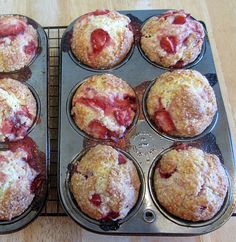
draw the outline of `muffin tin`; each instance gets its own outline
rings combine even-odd
[[[42,209],[46,199],[47,191],[47,174],[48,152],[49,145],[48,141],[48,137],[47,106],[47,96],[48,74],[48,52],[47,37],[43,29],[40,25],[30,18],[26,17],[29,23],[36,29],[38,33],[39,43],[39,47],[36,55],[29,64],[28,66],[23,68],[18,71],[10,72],[0,73],[0,78],[8,77],[22,82],[27,85],[34,96],[37,104],[37,111],[35,120],[33,125],[28,131],[27,135],[36,143],[39,153],[40,157],[43,167],[43,176],[42,178],[43,182],[41,186],[37,191],[34,199],[29,208],[20,215],[14,218],[10,221],[0,221],[0,234],[2,234],[16,231],[24,227],[35,219],[40,213]],[[0,143],[0,149],[7,149],[9,143]]]
[[[60,199],[66,212],[79,224],[83,227],[93,232],[109,234],[164,235],[198,235],[213,231],[225,223],[230,217],[233,212],[236,198],[235,167],[234,153],[225,110],[217,78],[209,41],[206,35],[204,46],[204,52],[201,60],[198,61],[190,68],[195,69],[203,74],[207,77],[215,92],[218,105],[218,113],[215,118],[213,125],[200,136],[192,139],[184,140],[187,144],[203,144],[204,150],[217,154],[224,162],[224,166],[227,170],[230,186],[225,202],[218,214],[210,220],[198,223],[185,221],[180,221],[173,216],[164,212],[157,204],[153,195],[151,187],[152,181],[153,168],[162,153],[163,152],[183,140],[178,138],[169,138],[158,134],[150,125],[142,115],[142,105],[146,113],[145,107],[142,102],[139,103],[141,112],[138,121],[133,128],[122,141],[126,144],[124,149],[141,167],[145,182],[142,189],[145,193],[140,207],[136,213],[132,215],[132,210],[125,221],[111,222],[102,222],[94,221],[80,211],[69,190],[69,176],[70,164],[82,155],[85,149],[96,143],[104,143],[104,141],[100,141],[84,137],[74,129],[73,121],[70,117],[70,105],[68,102],[73,94],[74,87],[78,85],[86,78],[91,75],[102,73],[111,73],[125,80],[134,88],[138,86],[142,89],[147,88],[155,78],[167,70],[153,65],[143,57],[143,55],[140,51],[139,42],[137,41],[132,51],[123,64],[108,70],[100,70],[88,68],[76,61],[72,58],[70,48],[70,40],[74,21],[68,27],[63,36],[61,44],[61,65],[60,98],[59,138],[58,143],[59,148],[58,183]],[[149,18],[154,15],[158,15],[167,10],[140,10],[138,11],[121,11],[121,13],[130,17],[136,27],[141,25]],[[114,146],[119,147],[120,143],[116,145],[113,143]]]

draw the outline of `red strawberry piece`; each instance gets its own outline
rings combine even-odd
[[[0,155],[0,162],[2,162],[6,160],[6,158],[2,155]]]
[[[185,23],[186,21],[186,17],[181,15],[177,15],[174,20],[173,23],[174,24],[180,24],[181,25]]]
[[[109,10],[97,10],[93,12],[90,14],[96,16],[103,15],[104,15],[110,12]]]
[[[131,113],[130,109],[126,110],[128,109],[119,110],[119,109],[115,111],[114,114],[114,115],[116,119],[119,124],[124,126],[127,127],[130,125],[132,117],[131,118]]]
[[[125,155],[119,154],[118,159],[118,164],[120,165],[121,164],[125,164],[127,161],[125,157],[123,156]]]
[[[30,189],[32,193],[34,193],[40,188],[42,184],[44,179],[43,180],[43,176],[39,175],[38,175],[31,184]]]
[[[24,52],[29,55],[33,55],[35,53],[36,49],[36,45],[34,41],[32,40],[30,41],[29,42],[25,47],[24,45]]]
[[[6,181],[7,177],[8,176],[4,173],[0,171],[0,182],[3,183]]]
[[[169,11],[164,13],[159,16],[159,18],[163,17],[165,19],[170,16],[173,15],[173,14],[179,12],[176,10],[172,10],[174,11]]]
[[[160,41],[160,46],[168,53],[175,53],[176,51],[176,47],[178,43],[178,40],[176,36],[164,36],[166,37],[162,37],[162,39]]]
[[[90,122],[88,126],[90,130],[91,133],[96,135],[97,137],[102,138],[103,138],[103,139],[107,137],[108,131],[108,129],[104,126],[97,120],[94,120]]]
[[[107,221],[115,219],[120,216],[119,212],[111,211],[106,215],[106,216],[102,218],[103,221]]]
[[[175,126],[171,118],[170,114],[166,111],[162,110],[163,111],[157,111],[155,114],[154,120],[157,126],[161,128],[164,132],[169,133],[175,130]]]
[[[91,99],[82,97],[74,101],[74,103],[81,103],[88,106],[92,108],[94,108],[98,107],[104,110],[105,110],[107,105],[106,102],[105,98],[104,100],[101,98],[93,98]]]
[[[171,177],[176,171],[177,170],[176,167],[170,172],[165,172],[160,169],[162,168],[159,168],[159,173],[161,177],[162,178],[167,179]]]
[[[99,194],[95,193],[96,194],[93,194],[91,199],[89,201],[94,205],[97,207],[99,207],[101,205],[102,201],[101,200],[101,196]]]
[[[91,33],[91,35],[90,40],[92,44],[93,52],[96,53],[100,53],[108,42],[110,41],[110,37],[108,33],[102,29],[100,28],[95,30]]]
[[[180,59],[180,60],[176,62],[176,64],[171,67],[178,68],[182,68],[184,65],[184,61]]]
[[[13,121],[9,120],[4,120],[2,124],[2,129],[1,130],[3,134],[7,134],[11,133],[14,126],[14,125]]]
[[[16,19],[12,17],[13,18],[9,18],[0,20],[0,37],[15,36],[19,34],[24,32],[26,28],[26,23],[20,20]]]
[[[178,151],[181,150],[187,150],[189,148],[188,144],[183,143],[178,145],[174,148]]]

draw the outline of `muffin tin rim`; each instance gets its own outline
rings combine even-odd
[[[198,228],[202,227],[206,227],[221,219],[225,212],[228,208],[231,200],[232,198],[232,186],[229,173],[225,166],[224,165],[221,161],[220,162],[226,174],[226,175],[228,182],[228,186],[226,194],[223,202],[219,210],[213,217],[207,220],[196,221],[192,221],[184,219],[181,218],[175,215],[170,212],[164,207],[161,204],[158,200],[154,189],[154,176],[156,167],[158,163],[161,159],[164,154],[176,148],[174,145],[171,146],[163,150],[155,157],[150,166],[148,172],[147,178],[148,186],[148,190],[151,197],[152,201],[157,209],[161,212],[161,214],[169,220],[178,225],[186,227]],[[221,159],[217,155],[216,155],[219,159]],[[206,152],[207,153],[211,154],[212,153]],[[204,150],[200,148],[202,150],[205,152]]]

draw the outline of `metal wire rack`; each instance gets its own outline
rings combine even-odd
[[[50,158],[48,176],[48,196],[45,205],[41,214],[43,216],[66,216],[66,214],[60,204],[60,203],[57,191],[57,168],[58,156],[57,154],[58,150],[58,146],[57,142],[58,138],[58,96],[59,92],[58,88],[59,80],[59,73],[60,69],[59,64],[60,64],[59,57],[60,55],[59,50],[61,38],[63,34],[66,27],[62,26],[63,27],[43,27],[46,33],[48,38],[49,56],[49,77],[48,84],[49,82],[48,91],[48,114],[49,120],[50,154]]]

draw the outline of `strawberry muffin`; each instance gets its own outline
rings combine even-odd
[[[158,16],[154,16],[147,20],[141,31],[141,47],[147,57],[153,62],[159,65],[166,67],[175,67],[179,68],[183,67],[192,62],[198,57],[202,49],[204,41],[205,33],[204,28],[201,23],[193,19],[190,15],[186,13],[182,10],[172,10],[162,14]]]
[[[74,163],[73,172],[71,176],[70,187],[76,201],[81,210],[90,217],[97,220],[114,220],[123,219],[134,206],[138,199],[140,187],[140,180],[135,166],[131,160],[115,149],[110,146],[104,145],[97,145],[89,150],[82,158]]]
[[[180,218],[191,221],[203,221],[211,219],[221,208],[225,199],[229,185],[226,173],[219,159],[216,155],[207,153],[199,149],[188,146],[182,146],[179,148],[173,149],[165,153],[157,164],[154,174],[154,181],[153,181],[156,197],[160,204],[170,213]]]
[[[105,69],[113,67],[122,62],[129,52],[132,46],[134,40],[133,33],[130,27],[130,19],[126,16],[119,13],[115,11],[103,10],[96,10],[95,12],[91,12],[84,15],[79,18],[74,24],[71,45],[71,50],[78,60],[87,65],[93,68],[98,69]]]
[[[0,72],[9,72],[18,70],[28,65],[36,54],[38,46],[38,36],[37,32],[32,25],[28,24],[26,18],[22,16],[15,16],[7,15],[5,16],[0,16]]]
[[[38,172],[32,168],[29,164],[29,153],[24,149],[20,147],[14,150],[8,150],[0,151],[0,220],[10,220],[15,217],[21,214],[29,207],[33,200],[35,196],[35,194],[32,188],[33,183],[38,174]]]
[[[201,134],[212,122],[217,110],[217,105],[214,92],[207,79],[200,73],[194,70],[176,70],[171,72],[167,72],[161,75],[154,83],[151,87],[147,95],[146,104],[148,117],[157,128],[161,132],[168,135],[186,137],[192,137]]]
[[[103,74],[101,75],[96,75],[88,77],[77,89],[72,100],[72,108],[71,113],[76,124],[82,131],[95,138],[104,139],[113,139],[122,138],[133,123],[137,110],[137,99],[134,90],[123,80],[111,74]]]
[[[37,106],[36,101],[33,95],[27,86],[18,81],[8,78],[0,79],[0,104],[1,102],[0,109],[0,142],[12,141],[24,138],[24,137],[29,129],[33,124],[35,119],[37,110]]]

